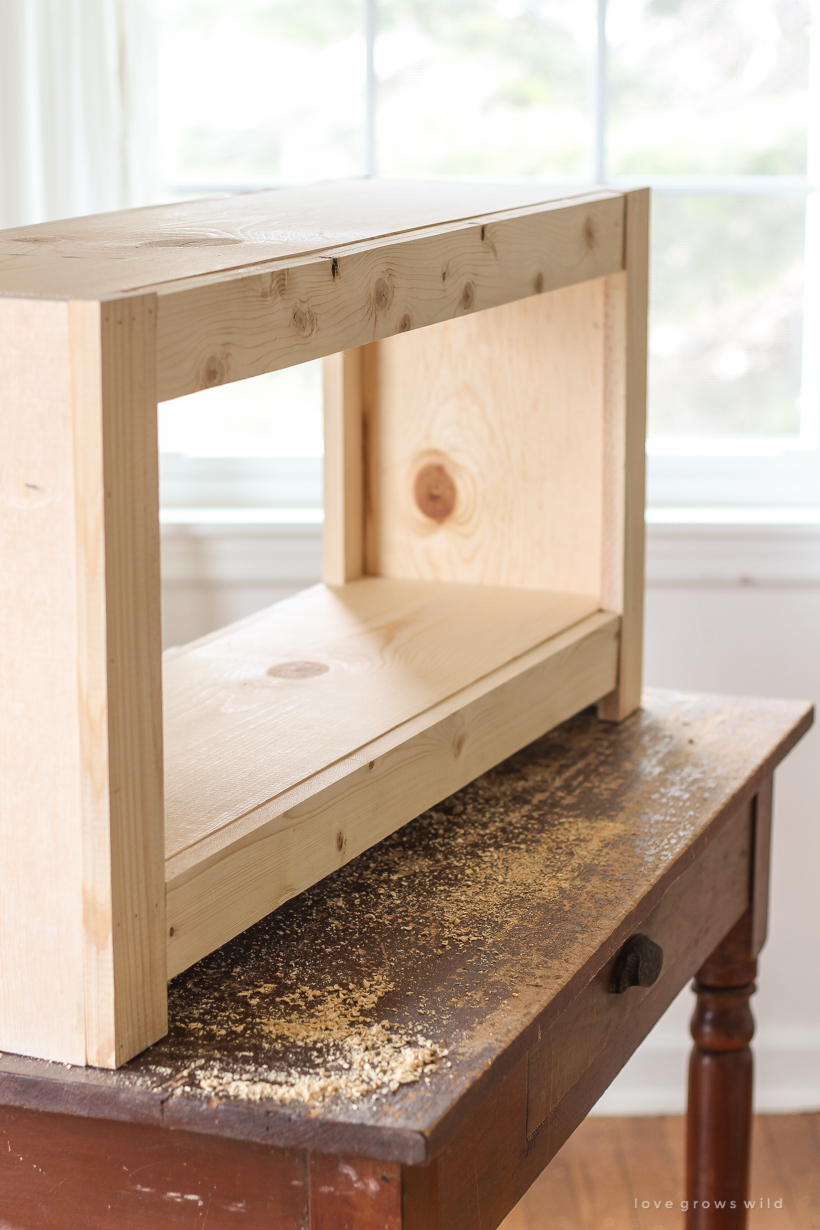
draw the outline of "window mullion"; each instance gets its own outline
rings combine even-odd
[[[377,20],[376,0],[363,0],[363,12],[365,55],[365,103],[364,126],[364,171],[367,176],[376,176],[376,82],[374,57]]]
[[[594,113],[593,118],[593,180],[597,183],[606,183],[606,152],[608,55],[606,31],[607,0],[596,0],[597,9],[596,18],[596,45],[594,65],[593,92]]]

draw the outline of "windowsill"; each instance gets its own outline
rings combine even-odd
[[[770,507],[713,507],[656,506],[646,508],[646,523],[650,526],[730,526],[734,527],[795,526],[820,526],[820,506]],[[325,521],[322,507],[163,507],[160,512],[160,523],[163,527],[180,526],[285,526],[306,525],[319,526]]]
[[[646,587],[820,587],[820,511],[817,507],[727,508],[653,507],[647,509]],[[282,587],[300,588],[316,582],[321,574],[322,509],[314,507],[290,508],[164,508],[162,513],[163,581],[172,585]]]
[[[647,507],[645,518],[647,525],[708,526],[807,526],[820,525],[820,506],[770,507],[735,507],[731,506],[693,507],[656,506]]]
[[[300,525],[321,525],[325,519],[323,509],[318,507],[165,507],[160,509],[160,526],[194,525],[201,526]]]

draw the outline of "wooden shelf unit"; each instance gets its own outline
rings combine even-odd
[[[0,750],[0,1049],[78,1064],[117,1066],[166,1032],[167,980],[281,903],[579,709],[597,701],[601,715],[619,721],[639,704],[641,659],[648,193],[598,189],[550,190],[541,185],[349,181],[84,218],[0,234],[0,538],[5,582],[0,600],[0,658],[4,711]],[[156,401],[325,356],[325,584],[161,658]]]

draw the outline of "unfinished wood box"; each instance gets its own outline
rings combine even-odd
[[[488,184],[352,181],[119,213],[7,231],[0,236],[0,501],[2,514],[0,842],[0,1049],[83,1065],[117,1066],[166,1032],[168,979],[355,855],[584,706],[599,701],[603,717],[619,720],[638,706],[641,669],[648,194]],[[325,583],[194,643],[161,655],[156,402],[320,357],[326,358]]]

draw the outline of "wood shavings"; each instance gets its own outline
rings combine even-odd
[[[208,1094],[256,1102],[271,1100],[284,1104],[299,1102],[318,1109],[337,1094],[354,1101],[369,1093],[395,1092],[400,1086],[416,1082],[426,1073],[437,1071],[448,1052],[420,1034],[413,1038],[392,1028],[387,1018],[374,1023],[368,1015],[384,995],[395,988],[378,974],[361,987],[335,985],[323,992],[303,985],[275,1001],[280,1014],[261,1019],[261,1028],[276,1043],[286,1042],[311,1051],[320,1064],[314,1071],[300,1072],[295,1068],[259,1079],[259,1066],[255,1064],[253,1075],[221,1070],[217,1064],[196,1074],[195,1086]],[[246,993],[257,1001],[274,988],[261,985]]]

